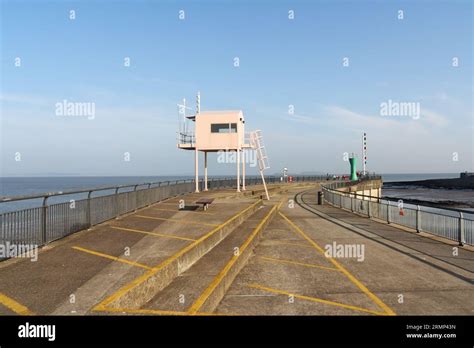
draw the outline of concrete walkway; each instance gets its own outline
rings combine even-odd
[[[420,261],[425,262],[446,272],[469,282],[473,285],[474,259],[473,248],[469,246],[459,247],[457,242],[452,241],[434,236],[425,232],[417,233],[406,228],[392,224],[387,224],[381,221],[373,220],[327,204],[323,205],[317,205],[316,200],[316,191],[310,191],[299,193],[296,198],[303,208],[313,212],[319,212],[320,216],[324,216],[339,224],[344,227],[352,228],[357,233],[361,233],[368,238],[375,240],[388,247],[394,248],[402,253],[408,250],[407,254]],[[456,251],[456,255],[453,255],[453,251]],[[369,231],[372,235],[365,233]]]
[[[12,259],[0,263],[0,315],[23,314],[89,314],[210,315],[337,315],[474,314],[473,272],[474,268],[474,253],[457,246],[369,219],[329,206],[315,205],[317,185],[307,186],[292,184],[282,189],[273,187],[271,202],[260,201],[261,187],[237,195],[234,190],[219,190],[175,197],[52,243],[41,250],[37,263],[26,259]],[[197,209],[195,202],[202,197],[215,198],[208,211]],[[328,247],[334,248],[338,253],[327,255]],[[183,199],[187,209],[179,209]],[[453,247],[460,252],[457,256],[453,254]]]
[[[161,263],[255,202],[256,198],[243,196],[235,197],[234,190],[220,190],[176,197],[93,227],[52,243],[40,251],[36,262],[26,259],[11,259],[0,263],[0,314],[24,314],[25,307],[31,314],[87,314],[101,301]],[[214,202],[206,212],[193,203],[202,196],[215,198]],[[186,205],[186,210],[179,210],[179,204],[182,199]]]
[[[293,314],[306,315],[356,315],[461,314],[472,315],[474,311],[474,290],[472,285],[474,252],[459,249],[459,256],[452,256],[453,246],[362,217],[328,206],[315,206],[316,191],[310,191],[303,195],[288,196],[288,199],[295,199],[303,204],[304,208],[297,204],[287,204],[267,228],[252,258],[236,279],[217,309],[217,313],[228,314],[257,315]],[[328,258],[324,255],[327,246],[332,246],[339,245],[363,248],[363,258],[347,254],[334,258]],[[334,223],[325,219],[323,215],[333,219]],[[323,214],[316,215],[311,209]]]

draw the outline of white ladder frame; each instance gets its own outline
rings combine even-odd
[[[262,139],[261,130],[257,130],[250,133],[250,143],[252,147],[256,152],[259,169],[262,180],[264,187],[267,200],[270,200],[267,187],[264,176],[264,170],[270,168],[268,165],[268,156],[267,158],[265,147]]]

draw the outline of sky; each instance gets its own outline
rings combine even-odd
[[[193,152],[176,149],[177,103],[185,98],[193,109],[197,91],[201,92],[201,110],[238,109],[244,112],[247,131],[261,129],[272,174],[287,166],[289,173],[348,173],[347,153],[354,153],[361,158],[362,134],[367,133],[367,171],[381,173],[452,173],[474,170],[474,132],[472,67],[473,17],[472,1],[317,1],[23,1],[1,0],[1,63],[0,67],[1,155],[0,176],[71,175],[191,175],[194,169]],[[94,105],[94,114],[61,115],[57,105],[64,101]],[[209,155],[209,175],[234,174],[234,164],[220,164],[216,155]],[[419,107],[397,113],[395,108],[406,103]],[[381,107],[389,103],[392,113],[384,114]],[[249,168],[247,173],[256,174],[256,168]]]

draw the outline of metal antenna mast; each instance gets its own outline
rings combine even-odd
[[[196,115],[200,113],[200,92],[198,91],[196,99]]]
[[[363,168],[363,172],[362,172],[365,177],[366,173],[367,155],[367,137],[365,132],[363,133],[362,150],[362,154]]]

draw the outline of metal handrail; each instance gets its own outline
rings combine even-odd
[[[154,185],[160,185],[164,183],[170,184],[171,181],[159,181],[157,182],[149,182],[137,184],[118,185],[112,186],[97,187],[93,188],[77,190],[72,190],[52,192],[42,193],[29,195],[9,196],[0,196],[0,203],[6,202],[10,202],[23,200],[34,199],[49,197],[60,196],[92,192],[110,190],[115,190],[117,191],[124,188],[132,187],[136,187],[148,185],[147,189]],[[177,184],[182,181],[183,183],[190,182],[194,182],[194,179],[182,179],[174,181]]]
[[[341,186],[337,183],[332,183],[328,185],[321,185],[325,201],[338,208],[349,210],[350,205],[350,212],[362,213],[369,218],[373,217],[384,220],[388,223],[393,223],[415,229],[418,232],[424,232],[456,241],[457,241],[461,247],[464,243],[474,245],[474,217],[474,212],[449,208],[449,209],[416,205],[416,209],[403,206],[401,209],[395,205],[390,204],[393,200],[381,198],[387,202],[382,202],[380,197],[361,194],[354,192],[346,192],[335,189],[336,188],[352,186],[352,182],[348,182]],[[395,217],[393,208],[399,208],[401,217]],[[457,212],[459,215],[450,215],[444,210],[449,211]],[[405,215],[404,210],[411,213]],[[464,215],[469,213],[469,217]]]
[[[192,131],[190,131],[185,133],[183,132],[177,132],[177,140],[178,144],[194,144],[195,142],[195,133]]]
[[[388,202],[397,202],[401,199],[390,197],[383,197],[367,195],[363,194],[359,194],[356,192],[347,192],[336,190],[338,189],[331,188],[327,186],[321,185],[325,190],[331,191],[340,194],[348,196],[354,196],[355,199],[358,196],[363,198],[368,198],[371,200],[377,200],[377,203],[382,204],[386,204],[380,201],[384,200]],[[410,203],[406,203],[408,204],[415,205],[419,206],[423,208],[427,208],[451,211],[474,215],[474,211],[471,211],[460,209],[445,207],[441,208]],[[445,214],[441,213],[436,214],[444,216],[452,217],[452,215]],[[405,205],[403,209],[416,210],[415,208],[405,207]],[[344,187],[348,187],[358,184],[355,181],[353,185],[343,186]],[[345,182],[350,184],[352,182]],[[358,181],[359,183],[362,181]]]
[[[166,199],[195,191],[195,179],[180,179],[172,181],[163,181],[100,187],[17,196],[1,197],[0,203],[6,204],[13,202],[38,199],[42,199],[42,205],[8,211],[0,212],[0,242],[10,242],[22,245],[26,244],[40,246],[93,226]],[[235,178],[224,178],[214,177],[208,179],[208,188],[213,189],[231,187],[235,186]],[[53,197],[80,194],[87,193],[86,197],[50,204],[49,199]],[[327,176],[294,176],[294,182],[322,181],[327,180]],[[247,176],[247,185],[262,184],[262,179],[258,177]],[[268,176],[267,182],[281,184],[280,177]],[[107,190],[114,192],[110,194],[92,196],[92,193]],[[204,179],[199,179],[199,188],[204,189]],[[132,188],[121,193],[120,189]],[[142,189],[138,188],[142,186],[147,186]]]
[[[28,195],[8,196],[0,196],[0,203],[43,198],[48,198],[56,196],[61,196],[85,193],[97,192],[101,191],[114,190],[118,193],[118,190],[131,187],[135,188],[148,185],[147,189],[151,188],[152,185],[162,186],[163,184],[170,185],[172,181],[176,184],[181,183],[194,183],[196,179],[178,179],[180,180],[146,182],[135,184],[129,184],[109,186],[102,186],[84,189],[40,193]],[[295,176],[296,179],[301,178],[314,178],[318,180],[322,180],[327,176]],[[208,178],[208,181],[229,180],[234,180],[230,177],[215,177],[211,178]],[[280,178],[276,176],[268,176],[267,178],[271,179]],[[258,178],[258,176],[248,176],[247,179]],[[203,181],[205,179],[200,178],[199,181]]]

